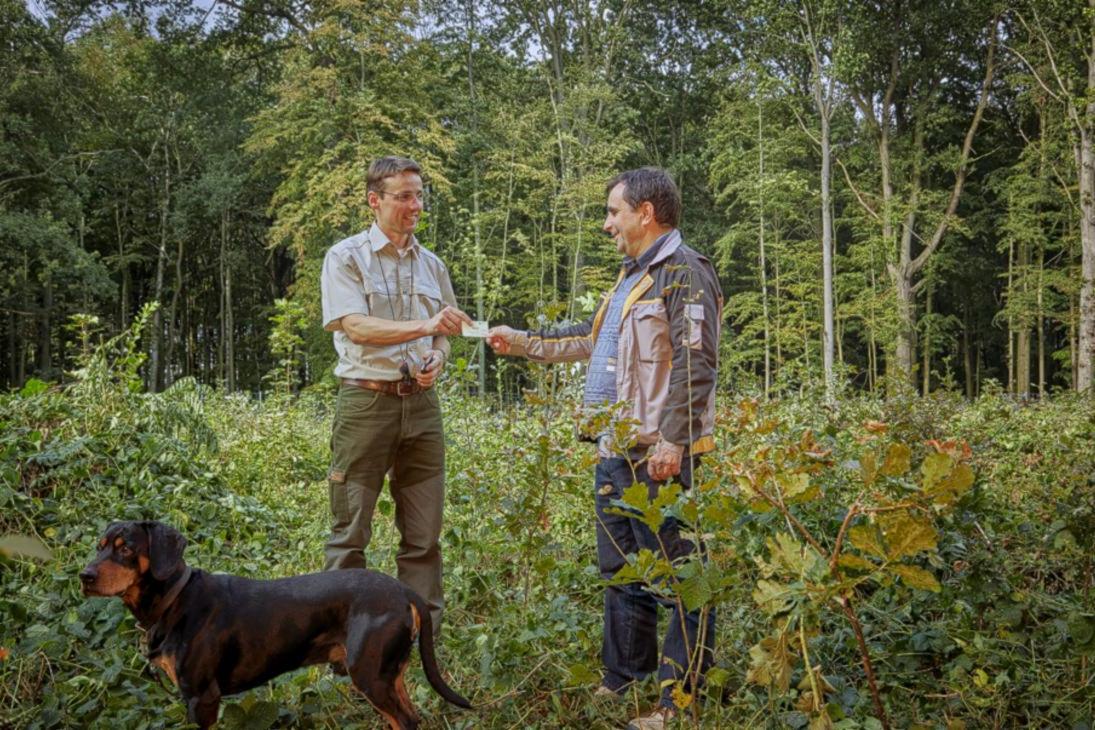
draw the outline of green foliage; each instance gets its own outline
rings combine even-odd
[[[702,705],[676,689],[681,702],[700,709],[700,727],[879,727],[849,607],[862,633],[885,711],[894,728],[934,722],[1072,726],[1092,714],[1087,665],[1095,648],[1095,617],[1089,596],[1095,507],[1090,486],[1095,425],[1089,400],[1023,407],[991,394],[966,407],[951,399],[846,399],[833,411],[806,399],[720,408],[719,450],[707,456],[690,493],[667,490],[652,504],[643,490],[630,490],[617,506],[654,526],[669,513],[704,538],[706,560],[673,565],[646,551],[631,557],[622,579],[636,579],[683,607],[718,610],[716,660]],[[263,578],[320,570],[327,520],[325,476],[331,393],[307,389],[294,400],[226,396],[185,381],[158,395],[133,387],[141,359],[137,327],[96,349],[74,382],[62,388],[36,380],[0,401],[0,532],[35,536],[53,555],[42,563],[8,554],[0,566],[0,700],[5,717],[20,727],[108,726],[159,727],[180,724],[184,711],[171,692],[146,674],[133,620],[117,601],[81,599],[76,578],[102,528],[112,519],[159,518],[177,525],[190,538],[189,561],[200,567]],[[554,384],[546,367],[528,406],[499,408],[466,395],[454,362],[443,386],[448,444],[445,546],[447,607],[441,657],[454,682],[484,708],[472,716],[445,707],[414,668],[412,696],[432,724],[460,727],[617,727],[626,711],[589,700],[598,678],[602,587],[592,556],[590,451],[573,440],[574,388]],[[222,721],[228,727],[325,726],[374,721],[344,683],[319,668],[292,673],[226,704]],[[392,573],[397,546],[391,498],[380,497],[369,564]],[[650,681],[634,688],[630,704],[645,707],[657,690]]]

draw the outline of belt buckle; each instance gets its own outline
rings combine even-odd
[[[401,397],[405,397],[414,394],[414,387],[418,384],[414,381],[408,380],[401,380],[396,382],[396,394]]]

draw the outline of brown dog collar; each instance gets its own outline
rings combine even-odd
[[[148,633],[152,633],[161,618],[178,597],[192,575],[192,567],[186,566],[181,576],[172,585],[158,603],[155,610],[149,619],[147,628],[139,623],[137,624]]]

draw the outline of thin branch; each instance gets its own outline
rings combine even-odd
[[[909,273],[915,273],[921,270],[938,247],[950,225],[950,220],[956,212],[969,168],[970,157],[974,138],[988,102],[991,86],[995,73],[995,53],[998,35],[999,17],[994,17],[989,31],[991,35],[986,60],[986,71],[981,87],[978,104],[964,139],[959,167],[947,208],[934,233],[931,240],[922,252],[909,264]]]

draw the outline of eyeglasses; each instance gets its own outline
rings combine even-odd
[[[420,203],[425,204],[426,200],[426,196],[425,191],[405,191],[398,193],[393,193],[386,191],[377,191],[378,195],[382,196],[387,195],[391,196],[397,202],[404,205],[409,204],[412,200],[416,200]]]

